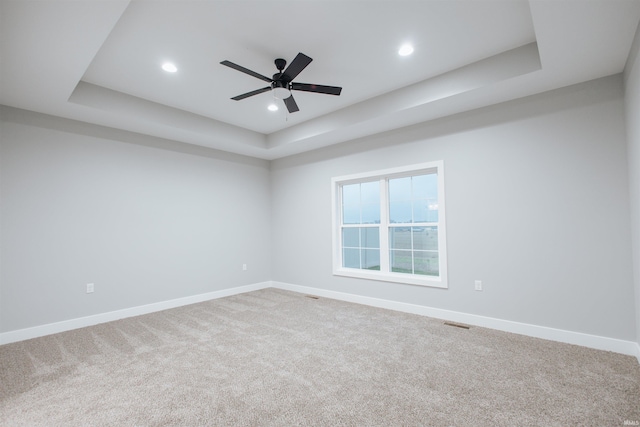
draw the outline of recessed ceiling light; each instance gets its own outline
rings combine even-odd
[[[276,111],[278,110],[278,106],[275,104],[271,104],[267,107],[269,111]]]
[[[408,44],[405,44],[401,46],[398,52],[399,55],[402,56],[407,56],[413,53],[414,49],[412,45]]]
[[[173,73],[177,71],[177,68],[173,63],[167,62],[162,65],[162,68],[164,71]]]

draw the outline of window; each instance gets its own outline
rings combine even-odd
[[[332,178],[333,210],[333,272],[338,275],[446,288],[446,232],[445,227],[443,161],[342,177]]]

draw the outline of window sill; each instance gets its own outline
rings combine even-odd
[[[441,277],[434,277],[424,276],[424,277],[399,273],[387,273],[375,271],[365,271],[358,269],[353,269],[341,268],[333,271],[333,275],[348,277],[382,281],[405,284],[422,286],[440,288],[446,289],[448,286],[447,282]]]

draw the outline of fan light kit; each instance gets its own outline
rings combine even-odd
[[[271,78],[265,76],[226,60],[221,62],[221,64],[262,80],[268,82],[269,86],[236,96],[230,99],[238,101],[268,91],[273,91],[274,98],[282,99],[289,113],[298,112],[299,108],[291,93],[292,90],[304,91],[325,94],[336,95],[340,95],[342,88],[340,87],[293,82],[294,78],[311,63],[312,59],[303,53],[299,53],[285,70],[287,61],[278,57],[274,62],[278,72]]]
[[[287,87],[274,87],[273,90],[273,94],[275,98],[283,100],[290,97],[291,95],[290,89]]]

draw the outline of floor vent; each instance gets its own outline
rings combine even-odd
[[[444,322],[444,325],[451,326],[463,329],[470,329],[470,326],[460,324],[449,322]]]
[[[304,295],[308,298],[315,299],[319,299],[319,297],[318,296],[310,295]]]

